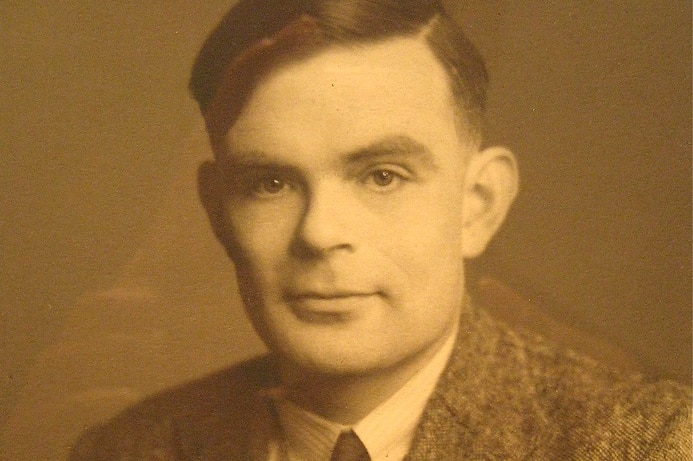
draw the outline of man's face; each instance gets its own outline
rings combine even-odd
[[[236,265],[241,293],[253,324],[270,349],[301,369],[330,374],[360,374],[386,369],[433,353],[455,326],[463,298],[462,221],[465,157],[472,154],[472,143],[461,137],[446,73],[422,40],[402,38],[382,43],[350,48],[332,48],[274,71],[259,84],[227,136],[228,156],[219,162],[229,185],[224,198],[220,234]]]

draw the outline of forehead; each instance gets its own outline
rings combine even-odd
[[[414,36],[365,45],[332,47],[310,57],[282,65],[269,74],[257,85],[227,136],[228,146],[233,150],[278,148],[281,143],[297,144],[288,147],[348,150],[352,144],[374,142],[380,136],[405,134],[421,141],[435,142],[450,136],[450,130],[456,130],[456,111],[447,73],[424,41]],[[310,142],[323,145],[303,146],[299,144]]]

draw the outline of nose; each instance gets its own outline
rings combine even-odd
[[[295,242],[295,249],[299,254],[312,256],[321,255],[336,251],[352,252],[354,248],[355,230],[350,224],[355,216],[356,211],[350,202],[349,191],[345,185],[339,185],[340,181],[336,179],[332,180],[327,179],[322,181],[310,190],[306,200],[305,208],[298,227]]]

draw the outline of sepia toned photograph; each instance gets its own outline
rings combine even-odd
[[[512,460],[692,460],[692,177],[691,2],[628,1],[619,3],[426,0],[157,0],[148,2],[2,2],[0,93],[0,338],[0,460],[216,460],[287,461]]]

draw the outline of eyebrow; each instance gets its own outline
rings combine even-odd
[[[268,154],[261,150],[251,150],[247,151],[236,151],[231,155],[227,155],[221,158],[218,162],[227,167],[240,168],[270,166],[276,166],[277,162],[273,159]]]
[[[439,168],[431,152],[425,145],[406,135],[397,134],[387,136],[364,147],[359,148],[344,155],[343,162],[346,166],[385,160],[389,158],[402,159],[406,158],[415,159],[429,170],[435,170]],[[221,165],[232,170],[241,170],[272,167],[285,168],[292,168],[291,165],[285,165],[281,162],[279,163],[261,150],[235,152],[233,158],[226,157],[220,160]]]
[[[423,144],[406,135],[391,135],[350,153],[345,156],[345,164],[357,164],[375,161],[392,157],[401,158],[412,158],[422,163],[423,166],[432,170],[438,169],[438,166],[430,150]]]

